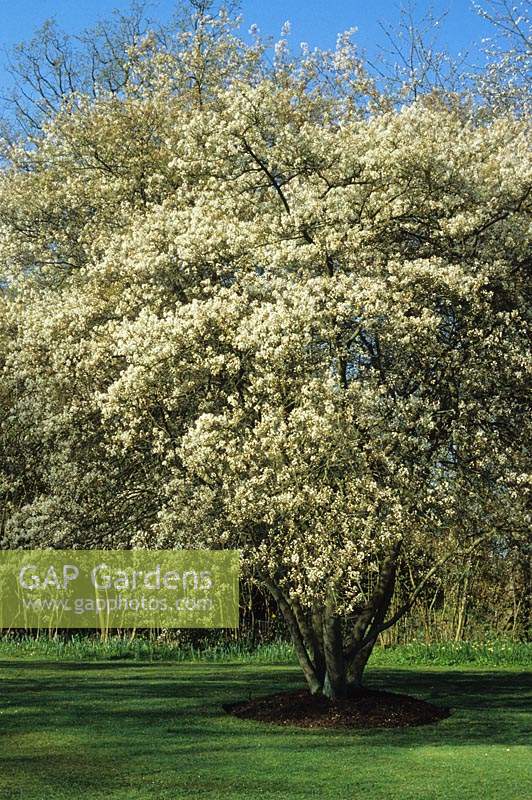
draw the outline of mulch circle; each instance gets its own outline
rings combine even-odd
[[[331,701],[322,696],[312,696],[306,689],[289,692],[280,693],[223,706],[224,710],[233,715],[242,719],[273,723],[280,725],[308,728],[389,728],[414,726],[434,723],[450,715],[450,709],[436,706],[425,701],[406,695],[362,688],[354,691],[347,699]]]

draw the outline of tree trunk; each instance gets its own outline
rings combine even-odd
[[[459,593],[459,600],[457,620],[454,639],[457,642],[462,640],[464,631],[467,612],[467,607],[469,598],[470,584],[470,580],[472,565],[472,561],[469,557],[466,567],[463,580],[461,595]]]
[[[306,610],[297,602],[284,593],[274,581],[267,579],[265,583],[285,620],[293,642],[296,654],[311,693],[323,695],[332,700],[340,700],[348,695],[350,691],[362,685],[363,673],[376,641],[381,631],[392,623],[384,621],[390,605],[395,585],[396,562],[400,547],[399,543],[394,546],[383,560],[374,591],[368,602],[357,614],[344,618],[337,614],[333,596],[328,599],[323,609],[314,608]]]
[[[532,588],[531,579],[531,560],[528,554],[524,553],[521,562],[523,588],[523,592],[520,617],[521,619],[521,633],[522,639],[526,642],[531,641],[531,606],[532,602],[531,593]]]
[[[331,699],[341,699],[347,695],[347,675],[343,644],[341,619],[334,612],[334,607],[331,600],[326,607],[323,624],[323,643],[326,671],[322,690],[324,695]]]
[[[363,683],[363,673],[373,649],[375,642],[372,642],[367,645],[359,652],[354,656],[348,668],[347,673],[348,690],[361,688]]]
[[[296,616],[288,600],[284,596],[280,589],[272,581],[265,581],[267,587],[276,601],[278,606],[286,621],[294,646],[298,660],[303,672],[311,693],[316,694],[320,693],[322,689],[322,683],[319,678],[314,664],[312,662]]]

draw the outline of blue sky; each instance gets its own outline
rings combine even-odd
[[[384,41],[378,21],[392,22],[398,18],[400,0],[300,0],[243,0],[244,31],[253,23],[257,24],[263,33],[277,35],[283,23],[288,19],[292,24],[291,41],[296,45],[303,41],[320,46],[333,46],[338,32],[353,26],[358,26],[357,41],[373,56],[377,41]],[[8,79],[5,71],[6,51],[18,42],[30,38],[33,30],[48,18],[55,17],[65,30],[75,33],[90,25],[116,8],[127,8],[129,0],[0,0],[0,86],[5,86]],[[449,12],[442,30],[442,40],[453,53],[469,49],[473,61],[475,57],[475,46],[486,33],[484,25],[472,9],[471,0],[434,0],[430,2],[419,1],[416,5],[418,13],[432,8],[437,15],[445,9]],[[158,0],[153,3],[152,15],[164,19],[170,15],[175,0]]]

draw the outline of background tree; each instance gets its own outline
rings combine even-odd
[[[532,68],[532,43],[530,13],[530,3],[525,0],[510,3],[506,0],[486,0],[484,4],[476,6],[478,13],[490,24],[493,34],[485,40],[486,67],[476,76],[476,84],[485,106],[497,113],[510,111],[519,115],[526,116],[530,114],[531,104],[531,89],[530,76]]]

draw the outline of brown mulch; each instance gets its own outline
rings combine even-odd
[[[406,695],[373,690],[362,688],[351,693],[350,697],[339,701],[331,701],[321,696],[313,696],[306,690],[301,690],[276,694],[224,706],[224,710],[239,718],[283,725],[292,725],[307,728],[389,728],[422,725],[434,723],[450,715],[450,709],[433,705],[425,701]]]

